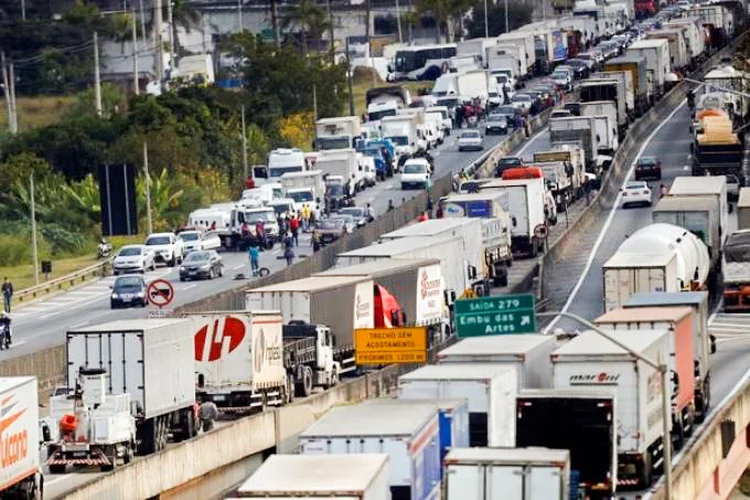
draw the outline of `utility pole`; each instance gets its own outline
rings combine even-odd
[[[239,29],[240,33],[244,31],[243,14],[242,4],[242,0],[237,0],[238,14]]]
[[[95,31],[93,35],[94,51],[94,67],[95,89],[95,103],[97,115],[101,118],[102,112],[102,107],[101,84],[100,77],[99,58],[98,39],[98,35]]]
[[[139,2],[141,30],[142,45],[144,48],[148,46],[146,32],[146,27],[143,0],[139,0]]]
[[[279,29],[278,14],[278,0],[270,0],[271,4],[271,19],[272,27],[274,31],[274,41],[277,48],[281,48],[281,38]]]
[[[30,175],[30,201],[32,240],[32,252],[34,263],[34,268],[35,284],[39,285],[39,265],[38,256],[37,237],[35,211],[35,199],[33,175]]]
[[[396,12],[397,24],[399,43],[403,43],[402,30],[402,29],[399,0],[395,0]]]
[[[505,16],[505,33],[509,33],[509,13],[508,0],[505,0],[504,4]]]
[[[349,99],[349,115],[354,117],[355,113],[353,90],[353,78],[352,71],[349,48],[349,38],[347,35],[345,43],[345,47],[347,67],[347,79]]]
[[[247,180],[249,172],[248,160],[247,153],[247,137],[246,132],[245,109],[244,104],[241,109],[242,143],[242,157],[244,173],[244,180]]]
[[[154,0],[154,35],[157,51],[157,62],[156,64],[157,78],[160,83],[163,81],[164,77],[163,42],[161,37],[162,29],[162,7],[161,0]]]
[[[332,7],[332,0],[327,0],[327,11],[329,26],[329,50],[332,63],[335,58],[335,49],[334,42],[335,44],[334,31],[334,23]]]
[[[374,63],[374,59],[372,55],[371,38],[371,0],[365,0],[366,4],[366,40],[368,49],[368,53],[371,63],[371,88],[375,87],[376,83],[376,75]]]
[[[147,144],[145,140],[143,143],[143,150],[144,172],[146,184],[146,198],[147,220],[147,229],[149,234],[153,233],[152,216],[151,204],[150,181],[150,177],[148,165],[148,157]]]
[[[2,70],[3,86],[4,95],[7,107],[7,118],[9,131],[12,135],[14,133],[13,120],[13,106],[11,98],[8,74],[6,57],[4,52],[2,52],[1,57]]]
[[[170,61],[170,67],[173,71],[176,67],[175,58],[175,35],[176,31],[174,25],[172,0],[167,0],[167,10],[169,27]]]
[[[484,0],[484,14],[485,34],[485,38],[489,38],[488,19],[488,11],[487,0]]]
[[[26,5],[25,0],[21,0],[22,19],[24,21],[26,21]],[[38,284],[38,279],[37,282]]]
[[[135,10],[133,10],[132,19],[132,32],[133,54],[134,83],[134,92],[136,96],[139,95],[139,69],[138,60],[139,56],[137,44],[137,36],[136,15]]]
[[[18,133],[19,127],[18,128],[18,122],[17,99],[15,85],[15,79],[14,64],[11,62],[9,66],[10,68],[10,72],[9,76],[10,80],[10,94],[12,109],[13,133]]]

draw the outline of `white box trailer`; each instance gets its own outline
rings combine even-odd
[[[556,350],[551,356],[555,389],[569,389],[582,387],[612,387],[616,389],[616,410],[618,426],[618,482],[644,488],[650,485],[653,471],[663,462],[662,445],[664,414],[662,404],[663,376],[659,371],[634,356],[597,332],[587,330]],[[656,363],[667,363],[669,356],[668,330],[641,330],[637,331],[608,331],[609,336],[636,353]],[[667,426],[671,433],[672,418],[667,418]]]
[[[341,176],[345,184],[349,184],[351,194],[364,187],[365,179],[363,174],[360,170],[356,150],[351,148],[347,149],[332,149],[321,151],[317,156],[315,167],[323,173],[324,182],[326,176]]]
[[[535,334],[510,334],[501,335],[465,338],[438,353],[437,358],[439,364],[454,363],[468,363],[493,364],[516,367],[518,376],[518,390],[536,388],[552,388],[552,374],[549,356],[556,347],[555,337]]]
[[[636,108],[636,98],[633,80],[633,73],[630,71],[626,71],[606,70],[608,71],[599,72],[594,75],[604,78],[611,77],[616,78],[624,82],[624,86],[625,90],[624,94],[627,114],[630,121],[634,119]]]
[[[445,457],[446,500],[539,500],[566,500],[570,498],[569,484],[570,478],[570,458],[568,450],[552,450],[544,448],[467,448],[453,450]]]
[[[529,76],[533,76],[534,69],[536,66],[536,53],[535,38],[533,33],[516,31],[502,34],[497,37],[498,45],[524,45],[527,73]]]
[[[439,365],[428,365],[399,377],[398,388],[398,398],[403,399],[445,399],[466,398],[469,404],[469,424],[470,446],[515,446],[515,399],[518,385],[516,367],[471,363],[447,363]]]
[[[655,86],[657,99],[662,93],[666,75],[671,72],[669,45],[669,41],[665,39],[653,39],[649,40],[640,40],[635,42],[626,49],[626,55],[639,55],[645,58],[648,70],[654,75],[654,85]]]
[[[457,42],[457,55],[462,56],[467,55],[476,56],[481,60],[483,68],[487,69],[487,62],[486,58],[487,50],[496,45],[497,45],[497,39],[492,37],[487,38],[475,38]]]
[[[67,387],[74,388],[81,369],[101,369],[107,372],[107,393],[112,395],[129,394],[137,407],[134,416],[137,420],[137,435],[140,453],[149,453],[163,449],[167,440],[167,433],[171,432],[175,440],[186,439],[195,434],[194,420],[195,386],[194,336],[197,324],[191,318],[176,319],[144,319],[122,320],[77,329],[66,333]]]
[[[671,68],[684,68],[690,63],[690,59],[685,40],[683,37],[681,29],[678,28],[674,29],[663,29],[646,32],[646,39],[664,39],[668,40],[669,47],[670,61]]]
[[[492,75],[494,70],[509,69],[517,82],[530,78],[531,73],[526,54],[526,48],[525,44],[506,41],[507,42],[500,42],[495,46],[487,48],[486,55],[488,69]]]
[[[679,176],[674,179],[669,191],[669,196],[692,197],[712,196],[715,199],[718,206],[722,246],[726,241],[726,239],[731,232],[729,225],[729,204],[727,192],[727,184],[725,176],[705,176],[695,177]]]
[[[608,311],[621,307],[634,293],[651,292],[678,292],[677,261],[675,253],[645,253],[617,252],[603,265],[604,310]]]
[[[462,237],[446,237],[424,238],[420,237],[404,238],[389,242],[371,245],[337,255],[334,267],[344,267],[384,259],[390,259],[439,258],[446,291],[449,293],[454,292],[459,296],[472,284],[468,277],[468,270],[470,265],[481,270],[481,262],[470,261],[470,256],[465,256]]]
[[[297,498],[326,498],[334,500],[354,499],[359,500],[391,500],[391,495],[388,484],[389,469],[388,464],[389,460],[388,455],[371,453],[356,455],[347,454],[313,455],[272,455],[237,490],[237,498],[259,498],[270,499]]]
[[[617,150],[619,146],[618,132],[617,113],[616,103],[610,101],[595,101],[591,102],[581,103],[581,115],[593,117],[596,133],[599,138],[597,151],[600,154],[612,156]]]
[[[695,15],[676,19],[667,22],[662,26],[670,28],[679,28],[684,30],[686,42],[686,47],[692,62],[695,62],[697,58],[702,57],[705,51],[705,40],[701,21]]]
[[[17,377],[0,377],[0,397],[2,401],[4,427],[2,433],[2,469],[0,473],[0,497],[6,498],[35,498],[41,498],[42,469],[40,465],[39,440],[39,415],[38,386],[36,376],[19,376]]]

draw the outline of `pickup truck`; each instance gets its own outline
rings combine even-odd
[[[181,263],[184,255],[183,241],[171,232],[153,233],[148,236],[144,244],[154,253],[156,263],[165,263],[167,266],[172,267]]]

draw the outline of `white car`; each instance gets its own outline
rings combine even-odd
[[[144,245],[127,245],[122,247],[112,261],[113,274],[116,276],[121,274],[137,272],[144,273],[148,270],[155,270],[155,264],[154,255],[153,251]]]
[[[197,230],[187,230],[179,233],[178,237],[182,242],[185,255],[186,254],[195,250],[213,250],[221,247],[221,240],[216,231],[205,232]]]
[[[176,264],[181,263],[184,255],[182,242],[173,232],[167,232],[163,233],[154,233],[149,235],[144,243],[154,254],[156,263],[164,263],[171,268]]]
[[[465,130],[460,133],[458,140],[458,151],[471,150],[482,150],[484,147],[483,142],[483,138],[478,130]]]
[[[516,93],[511,99],[510,105],[522,112],[524,114],[528,114],[531,108],[533,102],[533,98],[528,94]]]
[[[431,184],[431,172],[432,168],[427,160],[423,158],[414,158],[406,161],[402,169],[400,180],[402,189],[408,189],[412,187],[419,188],[429,188]]]
[[[558,71],[554,71],[550,76],[553,81],[558,85],[562,87],[567,91],[572,90],[572,78],[569,72],[563,70]]]
[[[634,205],[641,205],[652,206],[652,193],[647,183],[643,181],[630,181],[625,186],[622,191],[621,205],[623,208]]]

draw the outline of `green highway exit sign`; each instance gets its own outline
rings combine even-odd
[[[536,333],[535,298],[532,294],[521,294],[517,295],[507,295],[458,300],[454,304],[455,319],[458,338],[493,335],[527,333]]]

